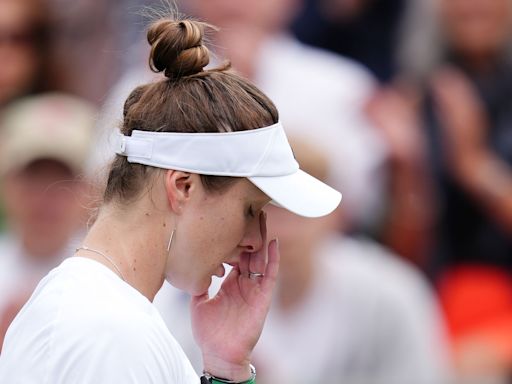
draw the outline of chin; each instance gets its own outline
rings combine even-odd
[[[212,282],[212,277],[210,276],[197,280],[185,279],[181,278],[181,279],[177,276],[170,276],[166,273],[165,280],[174,287],[192,296],[199,296],[203,295],[208,292],[210,286]]]
[[[208,281],[204,280],[200,281],[195,284],[189,284],[185,286],[181,287],[177,287],[177,288],[182,290],[192,296],[201,296],[208,293],[210,285],[211,285],[211,278],[209,278]]]

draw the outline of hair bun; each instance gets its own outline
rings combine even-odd
[[[170,79],[174,79],[195,74],[203,71],[203,68],[209,64],[209,51],[203,43],[203,38],[206,28],[214,28],[206,23],[190,20],[184,20],[178,21],[166,19],[154,22],[150,27],[147,34],[148,41],[151,46],[151,51],[149,59],[150,68],[155,72],[164,72],[165,76]]]

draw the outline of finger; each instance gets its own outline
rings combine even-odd
[[[249,266],[251,254],[252,253],[244,252],[240,255],[239,267],[240,275],[247,277],[249,276]]]
[[[259,215],[260,233],[262,240],[262,245],[260,249],[255,252],[251,254],[250,258],[249,267],[250,272],[260,273],[264,273],[266,268],[267,262],[267,235],[266,218],[266,214],[263,210]]]
[[[239,266],[234,266],[229,273],[222,283],[219,292],[230,285],[235,283],[240,275],[240,273]]]
[[[266,267],[265,274],[262,281],[262,290],[267,293],[272,291],[276,283],[278,274],[280,258],[280,254],[279,250],[278,239],[273,239],[270,243],[268,247],[268,263]]]
[[[199,305],[204,302],[208,301],[209,299],[209,295],[207,291],[206,293],[202,294],[203,295],[192,296],[190,303],[191,308],[193,308]]]

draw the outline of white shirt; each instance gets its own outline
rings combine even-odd
[[[50,272],[40,283],[31,297],[11,325],[7,333],[0,359],[0,383],[77,384],[83,383],[108,384],[120,383],[169,384],[197,384],[199,380],[183,351],[167,329],[158,312],[150,301],[135,289],[120,279],[115,273],[96,261],[78,257],[72,257]]]
[[[28,298],[39,281],[52,269],[61,263],[68,255],[72,254],[78,243],[77,239],[81,234],[74,236],[56,254],[44,258],[28,254],[22,245],[20,241],[14,234],[8,232],[0,235],[0,316],[4,311],[5,307],[8,306],[13,299],[17,299],[18,295],[22,295]]]

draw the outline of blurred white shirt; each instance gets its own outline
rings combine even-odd
[[[68,256],[74,253],[75,248],[78,243],[78,237],[73,237],[59,252],[52,256],[43,258],[27,254],[18,238],[9,232],[0,235],[0,293],[0,317],[3,312],[5,307],[10,304],[10,300],[19,298],[17,296],[25,296],[27,299],[41,278],[43,278],[48,272],[59,264]]]
[[[314,284],[300,305],[284,313],[275,305],[271,309],[261,338],[254,352],[254,359],[260,368],[259,383],[268,384],[278,382],[284,384],[319,383],[336,382],[350,384],[444,384],[450,382],[449,356],[441,314],[430,288],[420,273],[378,245],[363,239],[340,238],[329,240],[317,255]]]

